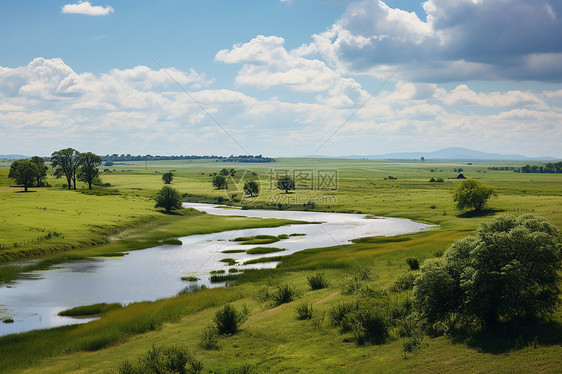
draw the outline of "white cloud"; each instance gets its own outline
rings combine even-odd
[[[88,1],[80,1],[75,4],[68,4],[64,5],[62,9],[62,13],[67,14],[78,14],[94,16],[103,16],[108,15],[114,13],[114,9],[109,5],[105,6],[94,6]]]
[[[36,58],[25,66],[0,69],[0,148],[7,152],[49,155],[54,149],[70,146],[99,153],[224,154],[243,152],[207,115],[165,72],[142,66],[125,69],[113,69],[104,74],[77,73],[61,59]],[[543,91],[520,90],[481,92],[461,84],[448,91],[436,84],[400,82],[387,87],[363,107],[319,153],[336,155],[351,154],[372,154],[411,149],[437,149],[444,146],[459,145],[481,149],[491,146],[497,151],[535,155],[559,155],[560,134],[562,130],[561,90]],[[322,90],[314,92],[316,99],[311,102],[287,102],[275,97],[255,98],[236,90],[201,88],[210,81],[195,71],[166,68],[176,79],[188,87],[192,96],[240,143],[251,153],[274,155],[303,155],[311,153],[348,119],[363,91],[356,81],[331,72],[332,81]],[[285,49],[265,48],[264,52],[283,57],[290,63],[300,59]],[[256,61],[262,54],[244,56],[241,49],[235,61]],[[269,72],[273,69],[268,58],[263,58],[263,67]],[[302,85],[316,85],[315,80],[305,81]],[[225,59],[236,57],[225,52]]]
[[[243,65],[236,78],[236,84],[254,86],[264,89],[279,86],[300,92],[309,92],[324,93],[318,96],[319,100],[336,105],[351,105],[367,98],[367,94],[356,81],[351,78],[345,78],[335,71],[329,68],[323,61],[316,59],[308,59],[300,56],[294,51],[287,51],[284,46],[284,39],[276,36],[267,36],[260,35],[246,43],[234,45],[231,50],[222,50],[217,53],[215,60],[231,64],[239,64]]]
[[[401,73],[401,79],[430,82],[461,81],[473,79],[488,80],[508,79],[521,80],[562,81],[562,44],[559,37],[562,33],[562,3],[554,0],[538,0],[534,1],[518,0],[479,1],[467,0],[428,0],[423,5],[427,17],[426,21],[421,20],[415,13],[389,7],[382,0],[363,0],[351,4],[343,15],[326,31],[314,35],[312,43],[303,46],[298,50],[301,56],[320,56],[331,66],[344,73],[367,74],[380,78],[385,77],[404,61],[410,61]]]

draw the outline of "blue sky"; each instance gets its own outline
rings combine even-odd
[[[22,0],[0,2],[0,154],[17,153],[46,155],[65,146],[98,153],[167,154],[261,154],[273,156],[371,154],[405,151],[429,151],[450,146],[463,146],[484,151],[562,157],[562,4],[556,0],[427,0],[346,1],[342,0],[180,1],[56,1]],[[333,134],[331,140],[318,149]]]

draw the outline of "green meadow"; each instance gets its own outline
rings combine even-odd
[[[30,189],[34,192],[24,193],[7,178],[8,163],[0,161],[0,245],[0,283],[14,280],[18,272],[44,268],[53,263],[92,256],[117,255],[128,250],[147,248],[180,236],[241,228],[279,226],[289,221],[255,219],[232,216],[218,217],[189,210],[169,216],[154,208],[153,197],[162,186],[161,173],[173,171],[172,186],[180,191],[185,201],[238,203],[234,190],[214,190],[211,184],[212,175],[224,167],[237,169],[233,182],[239,182],[246,168],[248,178],[261,180],[261,194],[247,203],[247,207],[261,209],[286,209],[360,213],[376,216],[402,217],[438,225],[434,230],[407,235],[358,239],[351,245],[309,249],[283,258],[278,268],[270,270],[254,270],[233,276],[236,281],[227,288],[205,289],[159,301],[137,303],[103,312],[99,320],[85,324],[0,337],[0,372],[83,372],[116,373],[122,362],[140,358],[153,346],[175,345],[187,348],[204,365],[204,373],[237,373],[248,367],[255,373],[428,373],[521,372],[558,373],[562,365],[562,307],[558,308],[550,322],[536,324],[516,335],[504,331],[489,334],[425,336],[415,351],[405,353],[403,345],[406,340],[395,325],[383,344],[356,345],[350,332],[342,332],[330,322],[330,313],[337,307],[370,293],[385,293],[392,304],[401,305],[411,294],[410,290],[391,291],[399,278],[420,272],[411,270],[405,260],[413,256],[421,261],[441,256],[451,243],[468,235],[482,222],[495,215],[531,213],[544,216],[562,229],[562,174],[525,174],[488,169],[501,166],[520,167],[519,163],[480,163],[322,159],[280,159],[269,164],[248,164],[205,161],[172,161],[116,163],[100,174],[107,187],[98,187],[92,195],[80,184],[77,191],[63,190],[63,179],[47,178],[51,187]],[[467,176],[492,186],[498,192],[481,214],[457,211],[452,199],[452,190],[457,184],[458,167]],[[205,349],[200,345],[202,330],[212,322],[216,311],[226,303],[249,310],[249,315],[237,334],[218,338],[217,349]],[[315,176],[326,170],[337,172],[337,185],[324,188],[299,189],[288,194],[279,191],[271,177],[284,172],[308,172]],[[292,301],[276,305],[264,297],[283,286],[293,290]],[[326,288],[312,291],[306,279],[319,273],[329,282]],[[303,302],[312,307],[312,319],[298,320],[296,310]],[[432,178],[443,178],[443,182],[428,182]],[[28,259],[39,259],[31,264],[24,263]]]

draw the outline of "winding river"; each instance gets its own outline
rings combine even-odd
[[[242,270],[246,268],[271,268],[277,266],[276,262],[242,265],[247,260],[271,256],[287,255],[304,249],[324,247],[350,243],[352,239],[370,236],[389,236],[425,230],[432,226],[405,219],[380,217],[370,218],[365,215],[355,214],[291,211],[225,209],[212,204],[184,203],[184,206],[215,215],[232,215],[250,217],[289,219],[316,223],[281,226],[283,227],[234,230],[202,235],[193,235],[180,238],[182,245],[164,245],[147,249],[128,252],[126,256],[113,258],[95,258],[56,265],[49,270],[25,274],[21,279],[9,285],[0,287],[0,320],[11,318],[13,323],[0,323],[0,336],[15,333],[64,325],[89,322],[92,318],[79,319],[57,316],[60,311],[78,306],[104,302],[109,303],[118,302],[124,304],[140,301],[155,300],[173,296],[190,283],[181,280],[182,276],[193,275],[199,278],[198,284],[213,287],[221,284],[210,284],[209,272],[213,270],[227,270],[232,267]],[[250,249],[258,245],[243,245],[233,240],[239,236],[306,234],[288,238],[271,244],[259,245],[261,247],[273,247],[286,249],[281,252],[257,255],[242,253],[222,253],[231,250]],[[231,258],[237,261],[236,265],[230,266],[218,260]]]

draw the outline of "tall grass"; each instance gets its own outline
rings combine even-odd
[[[208,289],[171,298],[152,302],[142,302],[130,304],[126,307],[110,311],[104,315],[101,319],[81,325],[64,326],[59,328],[33,331],[0,337],[0,367],[6,371],[15,371],[29,365],[31,359],[37,361],[61,352],[95,351],[126,339],[131,336],[159,329],[164,323],[177,321],[183,316],[228,303],[244,297],[239,289],[231,289],[219,288],[217,289]]]

